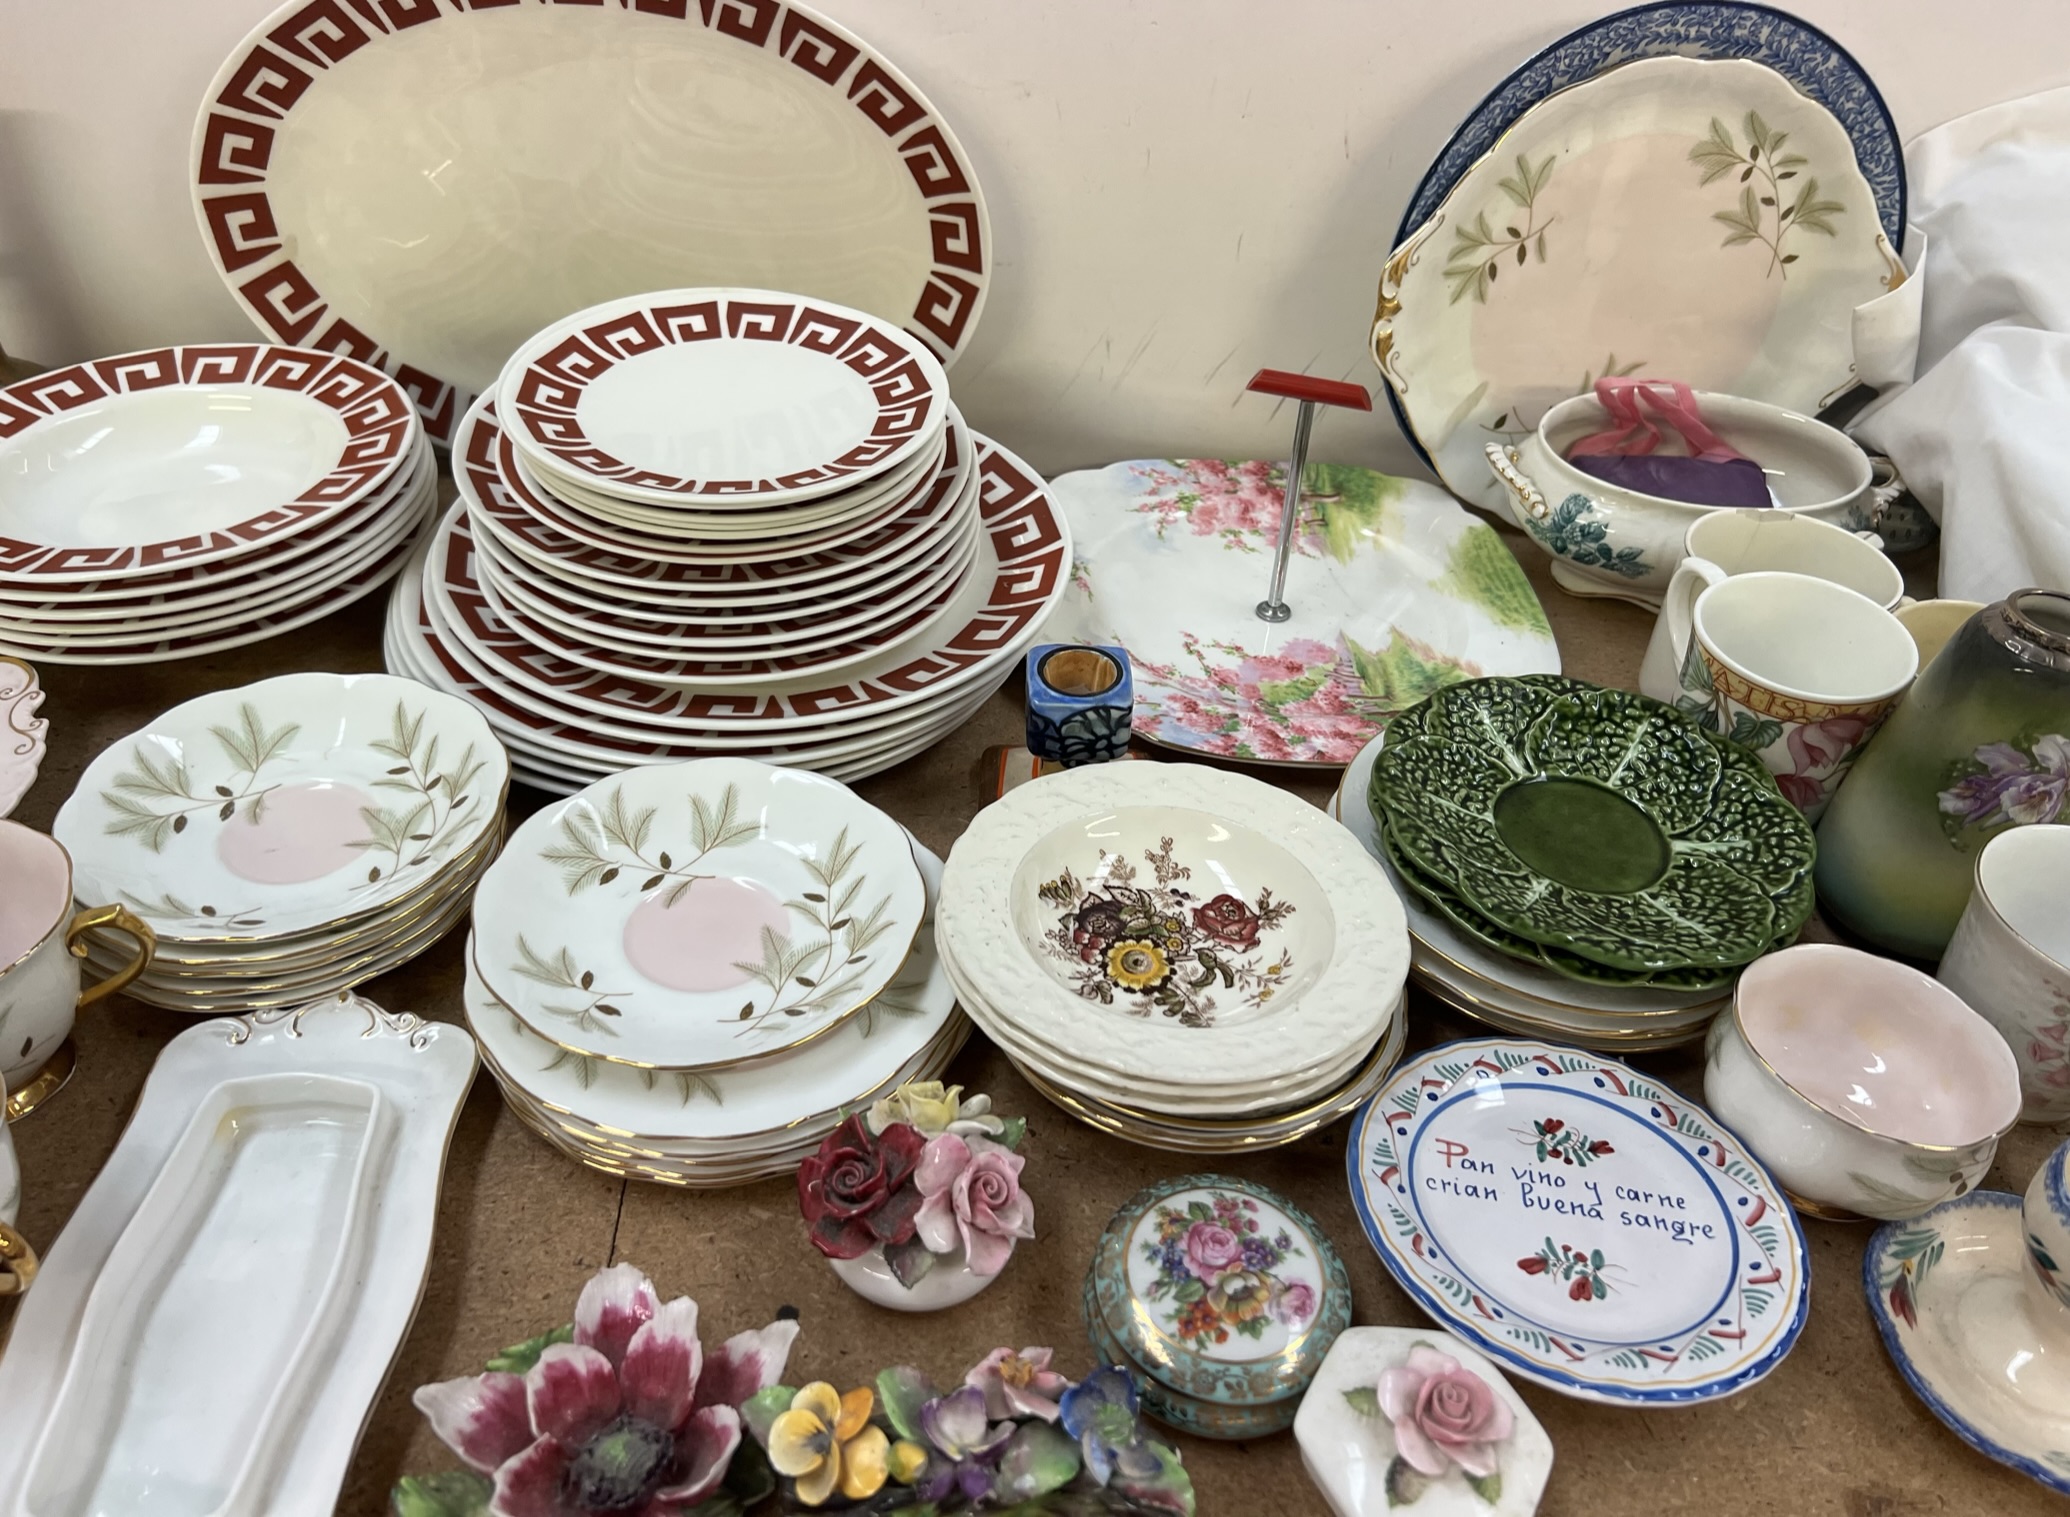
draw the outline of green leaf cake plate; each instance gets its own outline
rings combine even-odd
[[[1466,682],[1444,691],[1396,722],[1374,766],[1369,800],[1388,846],[1412,887],[1500,932],[1477,934],[1506,953],[1537,944],[1533,957],[1577,978],[1592,978],[1588,964],[1648,980],[1673,972],[1675,988],[1700,988],[1685,971],[1729,972],[1796,934],[1812,911],[1813,834],[1755,757],[1655,701],[1627,692],[1541,676]]]

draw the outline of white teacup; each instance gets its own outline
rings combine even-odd
[[[1693,576],[1707,586],[1738,574],[1769,571],[1794,572],[1844,585],[1888,610],[1906,603],[1902,574],[1881,549],[1881,540],[1874,533],[1856,533],[1815,518],[1767,509],[1728,509],[1711,512],[1691,524],[1684,537],[1685,556],[1670,582],[1664,601],[1674,598],[1676,581]],[[1672,705],[1679,694],[1680,660],[1675,656],[1665,611],[1656,622],[1642,668],[1640,691]]]
[[[1934,599],[1901,604],[1893,612],[1918,646],[1922,669],[1932,661],[1951,638],[1977,613],[1987,608],[1984,603],[1953,599]]]
[[[2001,1136],[2018,1119],[2020,1096],[2016,1063],[1992,1027],[1949,989],[1907,965],[1835,944],[1799,945],[1760,958],[1741,975],[1731,1009],[1714,1019],[1707,1039],[1704,1084],[1707,1105],[1769,1168],[1800,1208],[1828,1218],[1910,1219],[1974,1189],[1989,1167]]]
[[[2050,1124],[2070,1119],[2070,825],[2033,824],[2013,827],[1992,838],[1977,856],[1974,888],[1936,976],[2000,1031],[2018,1060],[2023,1100],[2021,1120]]]
[[[56,839],[9,820],[0,822],[0,940],[0,1080],[20,1096],[32,1089],[35,1077],[71,1032],[77,1010],[123,988],[145,968],[156,945],[151,929],[126,908],[115,904],[74,912],[72,860]],[[82,991],[80,962],[86,934],[95,929],[117,930],[136,941],[131,960],[118,972]]]
[[[1910,635],[1889,611],[1849,587],[1798,573],[1755,571],[1705,583],[1700,574],[1678,578],[1661,613],[1680,674],[1674,705],[1712,729],[1756,752],[1791,803],[1816,822],[1859,751],[1902,697],[1918,670],[1918,650]]]

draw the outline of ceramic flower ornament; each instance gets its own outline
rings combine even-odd
[[[776,1473],[794,1479],[799,1500],[809,1506],[821,1506],[837,1493],[847,1501],[867,1500],[887,1482],[890,1441],[884,1429],[871,1423],[876,1394],[865,1386],[840,1395],[827,1382],[814,1382],[797,1391],[789,1409],[776,1418],[770,1429],[767,1454]]]
[[[419,1387],[413,1399],[440,1438],[478,1475],[401,1482],[394,1497],[397,1510],[411,1515],[486,1512],[491,1517],[670,1517],[713,1496],[724,1479],[742,1436],[741,1405],[780,1377],[799,1328],[786,1320],[732,1337],[707,1360],[697,1334],[697,1305],[688,1296],[662,1302],[648,1278],[632,1265],[618,1265],[596,1274],[579,1296],[573,1325],[498,1356],[487,1373]]]
[[[1375,1391],[1379,1409],[1391,1421],[1399,1456],[1419,1474],[1435,1479],[1456,1464],[1474,1483],[1499,1478],[1499,1449],[1514,1429],[1514,1416],[1480,1377],[1463,1368],[1455,1358],[1420,1343],[1411,1349],[1406,1364],[1382,1371]]]
[[[934,1310],[969,1298],[1002,1272],[1017,1243],[1034,1238],[1033,1203],[1019,1185],[1026,1159],[1015,1151],[1026,1131],[1025,1119],[997,1117],[987,1096],[962,1097],[961,1089],[927,1081],[900,1087],[861,1115],[850,1115],[798,1170],[799,1204],[814,1246],[833,1262],[843,1281],[876,1303],[903,1310]]]
[[[743,1511],[773,1495],[784,1510],[824,1506],[952,1517],[984,1510],[1192,1514],[1192,1485],[1175,1450],[1144,1435],[1138,1422],[1133,1384],[1120,1369],[1096,1369],[1084,1394],[1053,1368],[1050,1348],[1001,1348],[969,1369],[962,1384],[944,1394],[917,1368],[893,1365],[877,1374],[875,1387],[837,1396],[830,1385],[767,1388],[742,1407],[743,1423],[787,1484],[741,1499],[748,1482],[729,1479],[728,1492]],[[1075,1432],[1054,1424],[1075,1419],[1084,1426]]]

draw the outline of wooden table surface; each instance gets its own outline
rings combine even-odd
[[[912,1362],[949,1381],[996,1345],[1052,1344],[1073,1376],[1091,1367],[1077,1300],[1094,1241],[1115,1207],[1148,1181],[1207,1166],[1104,1136],[1048,1106],[979,1035],[959,1057],[949,1077],[1032,1119],[1027,1178],[1039,1229],[995,1288],[954,1312],[915,1317],[879,1310],[846,1291],[807,1242],[788,1180],[702,1194],[615,1180],[569,1162],[517,1122],[484,1072],[467,1098],[450,1151],[431,1261],[420,1309],[370,1417],[336,1511],[376,1517],[396,1477],[455,1467],[408,1400],[417,1384],[477,1371],[487,1354],[568,1320],[578,1289],[600,1266],[630,1260],[651,1275],[664,1295],[694,1295],[707,1344],[796,1307],[804,1325],[788,1378],[859,1384],[886,1363]],[[1887,1517],[1934,1513],[2061,1514],[2062,1499],[1966,1448],[1910,1394],[1885,1356],[1863,1298],[1860,1269],[1868,1228],[1810,1221],[1813,1311],[1797,1348],[1771,1377],[1739,1396],[1692,1409],[1622,1410],[1518,1385],[1555,1442],[1556,1463],[1541,1511],[1566,1517],[1742,1512]],[[163,709],[203,693],[294,670],[379,670],[380,596],[298,633],[219,657],[124,669],[43,668],[51,752],[17,819],[45,829],[89,758]],[[157,1053],[190,1019],[118,997],[84,1014],[76,1036],[80,1069],[66,1089],[13,1127],[25,1179],[22,1229],[47,1249],[116,1143]],[[1343,1124],[1286,1149],[1218,1166],[1279,1189],[1319,1218],[1350,1267],[1359,1324],[1424,1323],[1362,1238],[1346,1189]],[[986,747],[1017,740],[1021,717],[1018,679],[934,750],[858,787],[942,854],[980,804],[979,761]],[[1291,1434],[1242,1444],[1177,1437],[1206,1514],[1327,1514],[1304,1473]],[[1651,618],[1633,607],[1569,597],[1551,586],[1538,550],[1510,534],[1555,627],[1570,675],[1633,686]],[[361,988],[380,1004],[437,1019],[460,1021],[463,935],[456,932],[411,964]],[[2019,1191],[2057,1136],[2023,1126],[2003,1143],[1988,1186]],[[1478,1032],[1411,989],[1411,1049]],[[1700,1062],[1690,1051],[1636,1061],[1689,1094],[1700,1095]],[[1322,805],[1336,774],[1259,770]],[[519,789],[510,804],[522,816],[543,798]],[[1931,558],[1907,571],[1931,584]]]

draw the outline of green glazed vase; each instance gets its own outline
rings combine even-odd
[[[2070,593],[2029,588],[1981,610],[1956,632],[1861,755],[1818,827],[1817,889],[1822,906],[1840,925],[1890,950],[1923,960],[1942,955],[1971,893],[1975,856],[1990,838],[2009,826],[2070,820]]]

